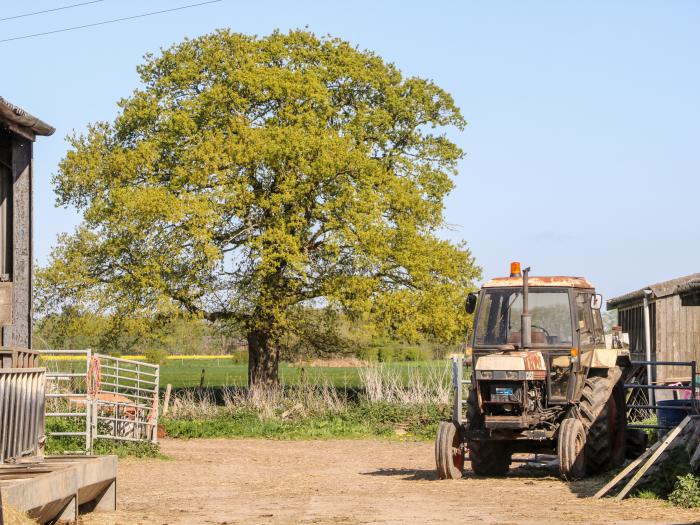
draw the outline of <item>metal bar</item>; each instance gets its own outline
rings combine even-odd
[[[91,396],[87,396],[88,400],[86,404],[85,434],[85,450],[86,454],[92,454],[93,443],[91,429],[92,431],[92,411],[93,413],[94,400],[90,399]],[[88,377],[90,365],[92,361],[92,351],[89,347],[86,351],[86,372],[85,383],[87,389],[89,381]]]
[[[112,417],[102,416],[98,415],[97,418],[98,420],[120,422],[137,425],[144,426],[151,424],[147,421],[143,421],[138,419],[128,419],[124,418]]]
[[[691,404],[689,402],[688,406],[677,406],[669,405],[671,406],[651,405],[627,405],[627,409],[645,409],[650,410],[654,409],[658,410],[659,409],[682,410],[687,411],[691,408]]]
[[[659,361],[633,360],[630,364],[637,365],[645,365],[649,364],[653,365],[672,366],[685,366],[692,367],[696,361]]]
[[[629,428],[646,429],[644,428],[653,429],[668,429],[673,428],[673,426],[663,425],[641,424],[628,424],[627,427]]]
[[[652,385],[653,378],[652,377],[651,352],[651,329],[650,324],[649,303],[648,299],[652,292],[650,289],[645,289],[644,292],[643,303],[644,325],[645,356],[647,361],[650,362],[646,365],[647,377],[647,384],[648,386]],[[648,391],[649,400],[653,405],[654,401],[654,389]]]
[[[137,390],[150,393],[154,393],[156,390],[155,386],[152,388],[148,389],[144,388],[140,388],[135,386],[120,384],[109,382],[102,381],[101,384],[104,385],[111,386],[119,388],[124,388],[132,390]]]
[[[44,414],[47,417],[86,417],[88,413],[84,412],[48,412]]]
[[[634,384],[624,384],[624,387],[627,388],[644,389],[643,390],[649,389],[660,390],[664,389],[667,390],[691,390],[692,387],[688,386],[681,386],[659,385],[648,385],[638,384],[632,383]]]
[[[126,441],[143,442],[144,440],[139,438],[135,438],[120,436],[98,434],[94,436],[97,439],[110,439],[120,441]]]
[[[51,434],[49,435],[56,436],[85,436],[85,432],[70,432],[67,431],[63,432],[51,432]]]
[[[697,396],[696,387],[696,383],[697,379],[696,376],[697,372],[696,367],[696,363],[697,362],[693,361],[691,367],[691,387],[692,385],[691,393],[691,397],[692,401],[693,409],[696,414],[700,413],[700,408]]]
[[[123,374],[135,374],[138,372],[135,370],[128,369],[117,367],[115,367],[107,365],[102,365],[102,367],[106,369],[118,371],[122,373]],[[148,372],[141,372],[142,375],[146,375],[150,377],[157,377],[157,374],[153,374]],[[131,378],[124,376],[128,379],[132,379]],[[135,380],[136,378],[137,377],[132,378]]]
[[[153,398],[151,397],[146,397],[138,394],[125,392],[119,392],[118,389],[111,391],[107,390],[103,390],[101,389],[99,393],[102,394],[113,394],[122,395],[126,397],[138,398],[139,399],[146,400],[150,400]],[[157,392],[151,392],[154,394]]]
[[[151,410],[152,407],[146,405],[134,403],[126,403],[122,402],[110,401],[95,399],[95,405],[108,406],[116,406],[125,407],[138,408],[146,410]]]
[[[149,367],[154,369],[158,368],[158,365],[154,365],[149,363],[145,363],[141,361],[139,361],[113,357],[101,354],[94,354],[101,359],[105,358],[116,361],[122,363],[127,363],[135,365]]]
[[[103,373],[101,377],[105,377],[117,379],[124,381],[128,381],[139,384],[138,383],[136,379],[127,378],[123,376],[119,376],[111,374],[107,374]],[[154,387],[158,384],[154,381],[141,380],[141,383],[147,383]],[[153,391],[153,387],[149,389],[142,389],[144,390]]]
[[[51,398],[83,398],[88,399],[88,395],[84,393],[47,393],[44,397]]]
[[[39,354],[43,356],[60,355],[76,355],[87,354],[89,350],[38,350]]]

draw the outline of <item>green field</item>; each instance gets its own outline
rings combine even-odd
[[[175,388],[192,387],[199,386],[203,369],[204,371],[204,387],[243,386],[247,384],[247,363],[234,363],[230,357],[211,359],[180,359],[172,358],[160,369],[160,383],[162,388],[169,383]],[[355,388],[359,386],[359,376],[357,367],[311,367],[299,365],[291,366],[286,363],[282,363],[279,370],[281,383],[289,385],[298,383],[302,378],[315,383],[328,382],[337,387]],[[387,363],[382,365],[385,369],[399,372],[405,380],[415,373],[423,374],[449,372],[450,361],[446,360]]]

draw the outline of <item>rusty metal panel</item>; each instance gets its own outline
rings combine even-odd
[[[534,287],[570,287],[588,289],[593,289],[594,287],[589,281],[582,277],[556,276],[530,276],[528,280],[529,286]],[[483,285],[483,288],[502,287],[523,287],[523,277],[501,277],[492,279]]]
[[[20,458],[29,457],[41,456],[44,439],[44,420],[45,386],[46,380],[44,368],[27,368],[25,369],[0,369],[0,463],[13,462]]]
[[[0,326],[12,324],[12,282],[0,282]]]

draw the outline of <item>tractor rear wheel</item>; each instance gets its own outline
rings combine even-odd
[[[584,453],[587,475],[597,474],[622,463],[625,457],[626,425],[626,417],[623,391],[620,382],[610,389],[610,378],[603,376],[592,376],[587,378],[583,389],[579,409],[586,434],[586,440]]]
[[[609,427],[611,430],[612,448],[611,453],[611,467],[615,468],[620,466],[624,463],[626,456],[627,434],[627,420],[625,394],[623,380],[619,380],[615,385],[608,401],[609,409]]]
[[[501,441],[481,441],[471,441],[468,443],[469,455],[472,471],[479,476],[503,476],[508,472],[511,461],[511,453],[509,443]]]
[[[568,418],[563,420],[559,430],[557,449],[560,467],[560,473],[563,478],[567,480],[572,480],[582,478],[586,473],[585,449],[586,439],[585,429],[583,424],[578,418]]]
[[[435,444],[435,452],[437,472],[440,479],[458,479],[462,477],[464,466],[464,450],[462,445],[461,432],[459,426],[453,422],[443,421],[439,423]]]

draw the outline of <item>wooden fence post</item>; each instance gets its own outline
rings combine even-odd
[[[164,397],[163,408],[163,416],[167,415],[169,407],[171,392],[172,387],[171,384],[167,384]]]

